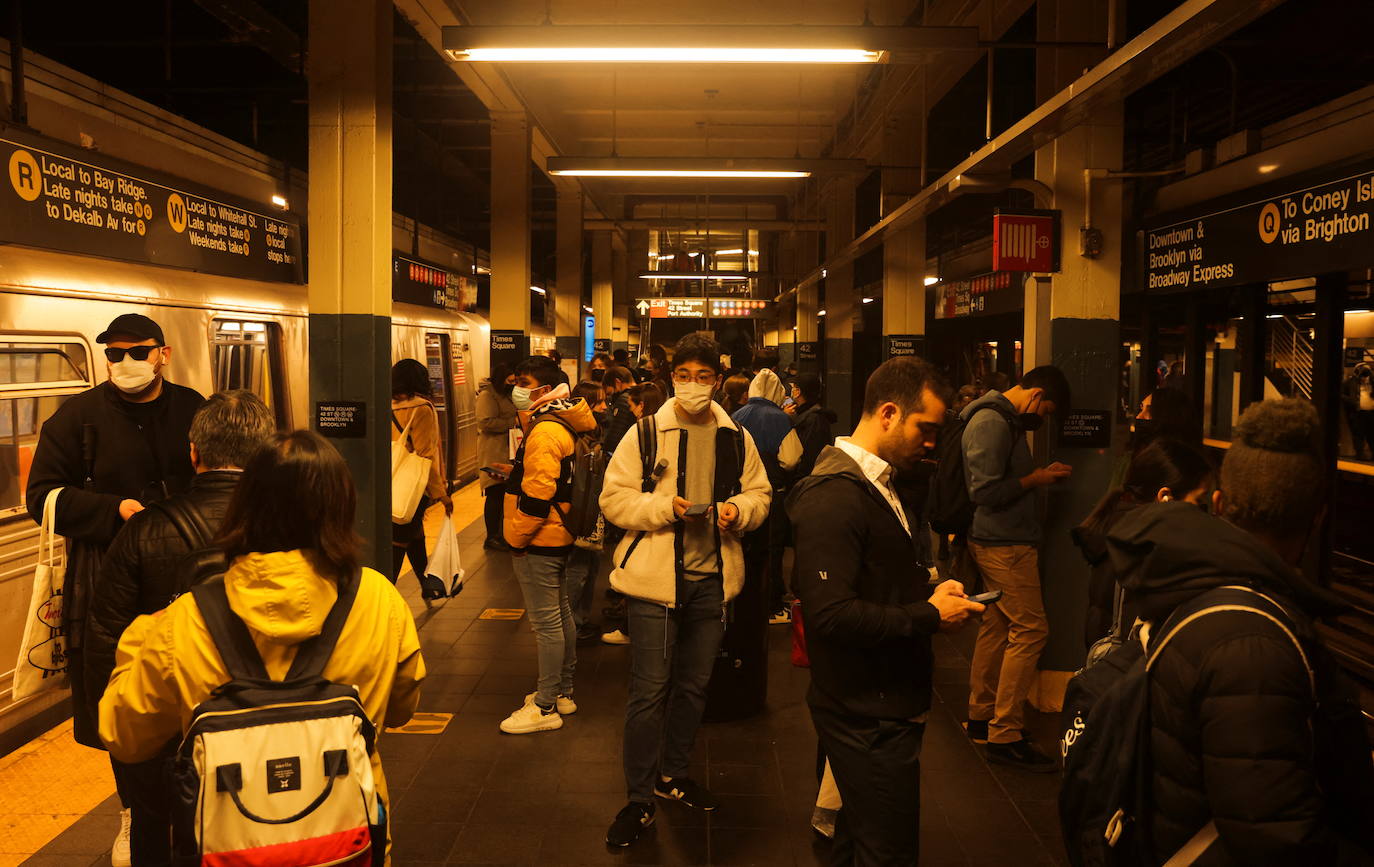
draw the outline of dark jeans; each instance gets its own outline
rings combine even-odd
[[[770,513],[762,531],[767,534],[767,576],[768,584],[767,611],[770,616],[782,610],[787,589],[783,568],[784,550],[790,543],[791,527],[783,505],[786,495],[785,491],[775,492]]]
[[[576,628],[580,630],[588,623],[592,609],[594,589],[600,568],[602,552],[580,548],[574,546],[568,555],[566,569],[567,594]]]
[[[496,483],[484,489],[484,521],[487,540],[495,540],[504,541],[503,528],[503,513],[504,497],[506,489],[504,483]]]
[[[811,706],[811,713],[822,749],[829,761],[843,804],[837,818],[831,858],[832,867],[908,867],[919,863],[920,789],[920,755],[925,724],[858,717]]]
[[[631,668],[624,737],[624,764],[629,800],[651,803],[659,774],[672,777],[685,775],[706,702],[706,690],[724,632],[722,577],[714,576],[695,582],[678,581],[679,606],[675,609],[633,598],[627,598],[627,617],[630,640]]]
[[[409,556],[413,572],[419,578],[424,575],[428,562],[424,525],[425,512],[434,501],[424,495],[420,502],[411,521],[403,525],[393,523],[393,569],[391,579],[393,585],[398,580],[404,566],[405,560]]]
[[[173,741],[157,757],[141,763],[126,764],[112,760],[111,763],[120,797],[131,813],[130,839],[132,863],[138,867],[168,867],[172,862],[171,828],[172,824],[172,788],[169,771],[177,747]]]

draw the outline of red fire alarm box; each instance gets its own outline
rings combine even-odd
[[[1059,211],[1022,211],[1014,213],[999,212],[994,213],[992,262],[994,271],[1057,272],[1060,266]]]

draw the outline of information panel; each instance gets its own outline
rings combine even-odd
[[[892,334],[884,336],[885,349],[885,357],[889,359],[904,356],[920,356],[925,339],[923,335],[905,334]]]
[[[1014,312],[1024,308],[1023,278],[1019,273],[1005,271],[987,274],[967,280],[949,281],[938,284],[932,288],[934,319],[949,319]]]
[[[242,200],[87,150],[9,129],[0,140],[0,158],[7,166],[9,185],[0,195],[0,242],[4,242],[265,281],[299,283],[304,281],[299,221],[284,212],[268,213]]]
[[[1067,447],[1092,448],[1109,448],[1111,444],[1111,412],[1106,410],[1075,410],[1067,415],[1062,424],[1059,434],[1059,445]]]
[[[1142,234],[1143,279],[1146,290],[1165,292],[1203,289],[1287,279],[1367,267],[1374,238],[1370,217],[1374,209],[1374,168],[1353,172],[1347,168],[1335,180],[1322,180],[1303,187],[1252,200],[1244,204],[1146,230]]]
[[[469,309],[475,294],[470,291],[468,279],[450,270],[397,254],[393,258],[393,282],[392,297],[394,301],[434,307],[455,312],[460,312]]]
[[[362,402],[344,401],[316,402],[316,430],[323,436],[333,438],[364,438],[366,434],[366,404]]]

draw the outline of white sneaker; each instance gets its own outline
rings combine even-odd
[[[603,634],[601,638],[602,643],[610,645],[630,645],[630,638],[621,630],[617,629],[615,631]]]
[[[560,694],[556,699],[556,711],[561,716],[573,715],[577,712],[578,706],[572,697]],[[531,693],[526,696],[525,702],[528,705],[533,703],[537,693]]]
[[[521,734],[555,730],[561,728],[563,724],[562,718],[556,710],[545,713],[535,704],[531,702],[523,705],[500,723],[500,730],[505,733],[516,734]]]
[[[790,608],[784,607],[770,616],[769,625],[784,625],[792,623]]]
[[[112,846],[111,857],[112,867],[128,867],[132,866],[130,839],[131,814],[129,809],[123,809],[120,814],[121,823],[119,832]]]

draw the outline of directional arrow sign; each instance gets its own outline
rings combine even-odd
[[[646,315],[649,309],[649,303],[645,300],[641,299],[636,306],[636,308],[640,314],[642,316]]]

